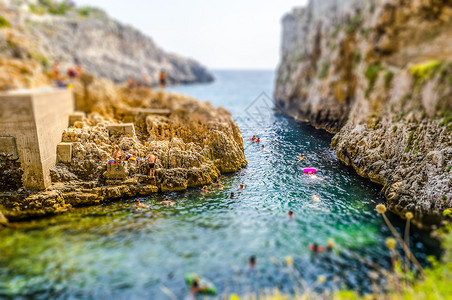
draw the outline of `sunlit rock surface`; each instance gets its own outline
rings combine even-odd
[[[452,206],[451,180],[452,174],[452,3],[448,1],[369,1],[351,0],[331,1],[309,1],[307,7],[294,10],[283,18],[282,60],[279,67],[275,93],[276,106],[287,114],[297,119],[309,122],[316,127],[336,133],[331,146],[337,150],[338,158],[354,168],[359,174],[382,185],[390,210],[403,216],[408,211],[413,212],[417,221],[422,220],[425,224],[439,223],[443,210]]]
[[[93,77],[85,74],[75,85],[76,102],[79,109],[87,114],[86,118],[76,122],[63,133],[61,142],[72,143],[72,158],[70,162],[57,164],[51,171],[52,186],[48,192],[33,194],[22,191],[3,194],[2,201],[6,217],[13,220],[23,218],[61,212],[73,205],[94,204],[116,198],[150,194],[159,191],[177,191],[214,182],[222,173],[233,172],[247,165],[244,153],[243,139],[238,127],[233,121],[229,112],[222,108],[214,108],[210,103],[198,101],[183,95],[169,93],[142,88],[132,89],[126,86],[118,86],[107,80]],[[112,153],[117,145],[124,154],[131,154],[141,158],[137,161],[126,161],[126,177],[110,178],[106,174],[108,160],[112,160]],[[157,155],[155,178],[149,178],[149,165],[145,158],[152,153]],[[132,125],[134,130],[129,132],[112,131],[112,125],[127,127]],[[126,117],[130,123],[121,123]]]

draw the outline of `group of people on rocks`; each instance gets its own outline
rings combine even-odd
[[[148,76],[144,75],[141,80],[138,80],[130,76],[127,82],[127,86],[131,89],[135,89],[141,87],[148,88],[152,88],[152,85],[150,80]],[[159,86],[162,91],[166,86],[167,82],[167,75],[165,70],[161,70],[159,73],[158,78]]]
[[[118,165],[122,163],[125,164],[125,162],[131,161],[138,162],[143,159],[141,157],[137,157],[135,153],[127,153],[127,154],[121,150],[119,146],[116,146],[115,149],[112,154],[113,160],[110,160],[109,163],[114,163]],[[149,177],[154,178],[155,178],[155,167],[156,161],[158,156],[154,153],[151,153],[146,157],[143,160],[148,162],[149,169]],[[118,167],[115,169],[118,170]]]
[[[66,74],[65,74],[61,72],[60,65],[58,61],[56,61],[52,64],[50,72],[50,77],[53,83],[56,87],[62,87],[66,88],[67,87],[71,88],[73,84],[73,81],[80,77],[83,72],[83,69],[81,64],[80,61],[76,60],[74,62],[75,66],[68,68]]]
[[[82,64],[78,59],[74,59],[74,66],[67,69],[66,73],[61,72],[60,64],[57,60],[53,63],[50,69],[49,76],[56,87],[65,88],[72,88],[73,82],[81,76],[83,72]],[[140,81],[139,81],[132,77],[128,78],[127,85],[130,89],[134,89],[140,87],[148,88],[152,88],[152,85],[150,79],[147,75],[144,75]],[[159,73],[158,78],[159,86],[162,91],[165,88],[167,83],[167,76],[166,71],[162,69]]]

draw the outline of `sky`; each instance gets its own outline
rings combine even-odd
[[[152,37],[156,44],[165,50],[195,59],[211,69],[275,69],[279,61],[281,33],[281,18],[294,7],[305,5],[307,0],[159,0],[76,0],[77,5],[87,5],[101,8],[106,11],[109,15],[123,23],[131,25]]]

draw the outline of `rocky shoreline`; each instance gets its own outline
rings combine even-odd
[[[347,0],[338,5],[335,1],[309,1],[308,7],[296,9],[283,18],[282,58],[278,72],[275,94],[277,108],[293,118],[309,122],[316,127],[336,134],[332,141],[332,148],[336,150],[339,159],[356,170],[358,174],[382,185],[389,209],[403,217],[407,211],[413,213],[418,226],[427,226],[440,224],[445,209],[452,207],[451,185],[452,181],[452,48],[452,6],[444,2],[365,1]]]
[[[143,88],[130,88],[126,86],[118,86],[109,81],[84,74],[79,82],[75,83],[75,95],[77,108],[88,116],[80,115],[80,120],[74,122],[62,135],[63,145],[70,145],[70,160],[57,163],[50,171],[53,186],[43,192],[30,192],[20,188],[16,191],[3,191],[0,198],[3,213],[7,219],[14,221],[64,212],[72,207],[97,204],[125,197],[133,197],[168,191],[181,191],[191,187],[206,185],[217,180],[220,174],[234,172],[247,165],[244,153],[243,139],[239,129],[232,119],[230,113],[222,108],[214,108],[210,103],[198,101],[186,96]],[[111,172],[107,170],[108,162],[116,145],[120,147],[122,152],[142,158],[138,161],[129,161],[114,166]],[[156,163],[156,178],[149,178],[149,166],[144,158],[150,153],[155,153],[158,157]],[[14,186],[21,186],[18,181]]]

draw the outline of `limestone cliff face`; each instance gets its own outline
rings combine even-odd
[[[414,212],[417,220],[421,220],[425,223],[438,223],[444,209],[452,206],[451,182],[452,176],[452,1],[354,0],[326,0],[322,1],[310,1],[307,7],[294,10],[283,18],[282,60],[278,72],[275,94],[276,106],[290,116],[309,122],[315,126],[336,133],[331,146],[337,150],[338,158],[354,168],[361,175],[381,184],[391,210],[403,216],[406,211]]]
[[[20,51],[20,46],[15,53],[11,53],[11,47],[5,47],[0,52],[3,56],[12,54],[21,59],[33,57],[46,66],[55,61],[59,61],[62,69],[73,66],[75,60],[80,61],[86,72],[121,83],[131,77],[140,80],[147,75],[152,83],[156,83],[161,69],[166,70],[169,83],[179,83],[208,82],[213,80],[212,75],[201,65],[196,61],[166,52],[157,46],[150,37],[131,27],[120,23],[110,18],[102,11],[90,8],[66,7],[56,10],[43,4],[39,1],[27,0],[16,1],[0,0],[0,15],[10,23],[9,27],[16,30],[11,42],[21,45],[16,41],[18,35],[22,35],[37,42],[39,45],[35,51]],[[11,29],[6,28],[6,32],[1,35],[0,42],[10,40]]]

